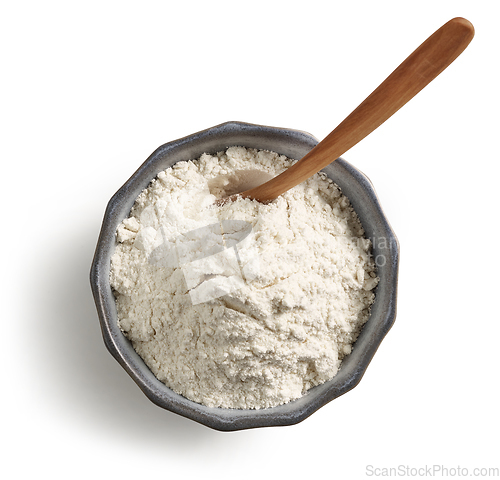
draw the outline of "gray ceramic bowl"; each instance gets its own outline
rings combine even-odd
[[[128,215],[137,196],[159,172],[171,166],[178,161],[198,158],[203,152],[214,153],[230,146],[242,146],[275,151],[294,159],[300,159],[317,144],[317,140],[309,134],[300,131],[234,122],[228,122],[163,145],[154,152],[111,199],[106,210],[91,270],[90,280],[105,343],[109,351],[122,366],[152,402],[159,406],[215,429],[228,431],[268,426],[284,426],[298,423],[332,400],[350,390],[358,384],[374,354],[395,320],[399,248],[397,240],[383,213],[369,178],[340,158],[324,169],[325,173],[339,185],[350,201],[359,216],[367,236],[373,240],[373,254],[376,259],[380,279],[370,317],[354,346],[351,354],[345,358],[337,375],[329,382],[311,389],[301,398],[281,406],[258,410],[246,410],[210,408],[191,401],[174,392],[156,379],[118,327],[115,302],[109,281],[110,262],[115,246],[115,232],[118,225]]]

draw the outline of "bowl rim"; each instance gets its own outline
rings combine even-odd
[[[367,344],[351,371],[341,375],[343,365],[336,376],[331,380],[310,390],[301,398],[280,406],[257,410],[247,410],[212,408],[199,404],[177,394],[157,379],[134,350],[119,328],[113,313],[115,305],[109,282],[109,260],[115,245],[116,222],[125,209],[129,211],[137,196],[134,192],[149,178],[143,189],[155,177],[149,172],[159,166],[167,157],[185,151],[193,143],[215,143],[224,135],[244,134],[253,141],[259,142],[263,137],[272,139],[275,135],[295,148],[310,150],[319,142],[314,136],[304,131],[259,125],[242,122],[229,121],[164,144],[157,148],[112,197],[107,205],[90,271],[90,283],[98,314],[104,342],[108,350],[152,402],[161,407],[217,430],[230,431],[269,426],[281,426],[297,424],[331,401],[355,387],[360,381],[380,344],[394,323],[396,316],[397,286],[399,263],[399,243],[383,211],[372,183],[367,176],[341,158],[334,161],[335,167],[358,183],[370,201],[389,243],[388,249],[389,261],[384,301],[380,309],[382,317],[376,334]],[[199,154],[185,159],[199,158]],[[165,169],[160,167],[156,174]],[[361,334],[355,345],[360,341]]]

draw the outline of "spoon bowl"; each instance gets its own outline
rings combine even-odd
[[[208,186],[210,193],[221,200],[219,204],[225,203],[225,199],[234,198],[241,192],[255,188],[267,182],[274,177],[270,174],[261,170],[249,169],[244,170],[238,170],[226,175],[221,175],[208,181]]]

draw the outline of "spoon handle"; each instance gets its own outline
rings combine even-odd
[[[377,128],[426,86],[454,61],[465,49],[474,36],[474,28],[468,20],[458,17],[446,23],[433,34],[408,57],[332,132],[297,163],[278,176],[259,186],[241,193],[240,196],[253,198],[262,202],[271,201],[281,194],[315,174],[343,154]]]

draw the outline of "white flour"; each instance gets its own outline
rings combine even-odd
[[[214,156],[204,154],[199,160],[178,163],[158,176],[138,198],[129,217],[118,227],[116,251],[111,262],[111,284],[115,292],[120,327],[157,378],[175,391],[192,400],[213,407],[236,408],[265,408],[279,405],[302,396],[308,389],[332,378],[337,372],[343,357],[349,354],[374,300],[373,289],[378,281],[370,254],[370,244],[348,200],[324,174],[318,174],[266,205],[247,199],[240,199],[220,207],[213,207],[215,197],[208,192],[207,180],[213,192],[220,195],[226,183],[234,181],[228,174],[251,168],[274,176],[295,162],[275,153],[232,147]]]

